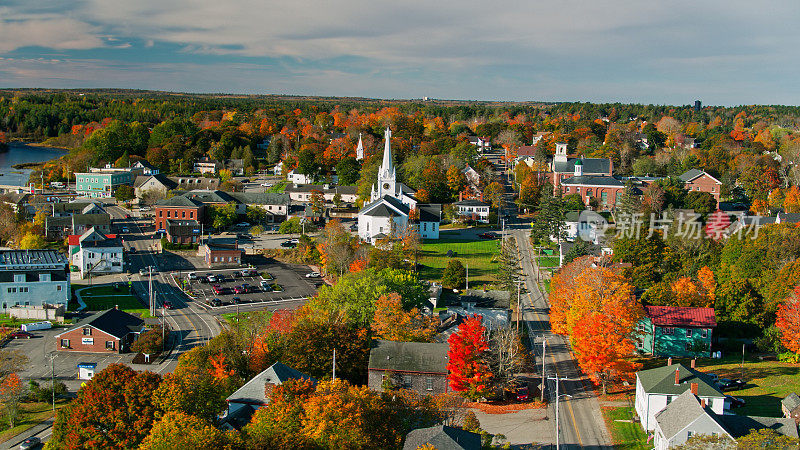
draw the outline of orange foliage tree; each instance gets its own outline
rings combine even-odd
[[[448,339],[449,347],[447,368],[449,373],[448,378],[452,389],[470,399],[476,400],[485,396],[488,391],[490,379],[492,375],[484,359],[489,346],[485,336],[485,330],[479,316],[472,316],[465,319],[459,326],[458,330]]]
[[[393,341],[416,342],[430,342],[435,335],[439,321],[435,318],[424,315],[415,307],[408,311],[403,309],[402,300],[399,294],[395,293],[380,296],[376,302],[376,308],[371,327],[375,336],[382,339]]]
[[[800,354],[800,285],[795,287],[791,295],[780,306],[777,312],[776,321],[776,325],[781,333],[781,342],[789,351]]]
[[[787,190],[783,204],[784,210],[789,213],[795,213],[800,212],[800,189],[796,186],[792,186]]]

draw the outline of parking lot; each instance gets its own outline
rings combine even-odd
[[[190,295],[197,299],[199,303],[206,307],[216,310],[236,305],[254,304],[263,306],[264,304],[311,297],[323,282],[320,278],[310,278],[305,276],[312,271],[304,266],[276,263],[271,264],[259,265],[254,268],[255,274],[241,275],[242,269],[202,270],[175,275],[177,281],[183,285]],[[200,279],[213,276],[216,281],[208,282]],[[191,279],[190,273],[194,273],[198,279]],[[241,288],[248,285],[247,293]],[[219,276],[224,277],[220,282]],[[213,301],[218,298],[219,302]]]

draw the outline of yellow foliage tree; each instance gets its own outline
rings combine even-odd
[[[401,297],[396,292],[381,296],[376,302],[376,308],[372,324],[372,329],[376,337],[392,341],[419,342],[430,342],[435,335],[439,320],[434,318],[423,315],[417,308],[412,308],[409,312],[403,309]]]

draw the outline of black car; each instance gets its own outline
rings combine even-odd
[[[720,389],[724,391],[741,389],[746,383],[740,379],[733,380],[725,378],[719,378],[718,385]]]
[[[730,402],[731,407],[734,408],[745,406],[746,402],[743,398],[736,397],[728,395],[726,395],[726,397]]]
[[[233,297],[232,299],[232,303],[234,304],[238,304],[242,303],[242,301],[240,297]]]
[[[283,247],[288,248],[292,248],[296,247],[296,244],[290,241],[285,241],[280,244],[282,248]]]
[[[217,298],[213,298],[210,302],[209,301],[210,305],[215,307],[222,306],[222,302],[221,300]]]

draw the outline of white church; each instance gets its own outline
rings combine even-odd
[[[388,127],[385,132],[385,145],[382,163],[378,172],[377,182],[372,188],[370,202],[358,212],[358,234],[362,240],[372,243],[384,237],[399,236],[409,227],[413,227],[423,239],[438,239],[441,216],[441,204],[420,204],[414,196],[416,192],[405,184],[398,182],[391,152],[391,132]]]

